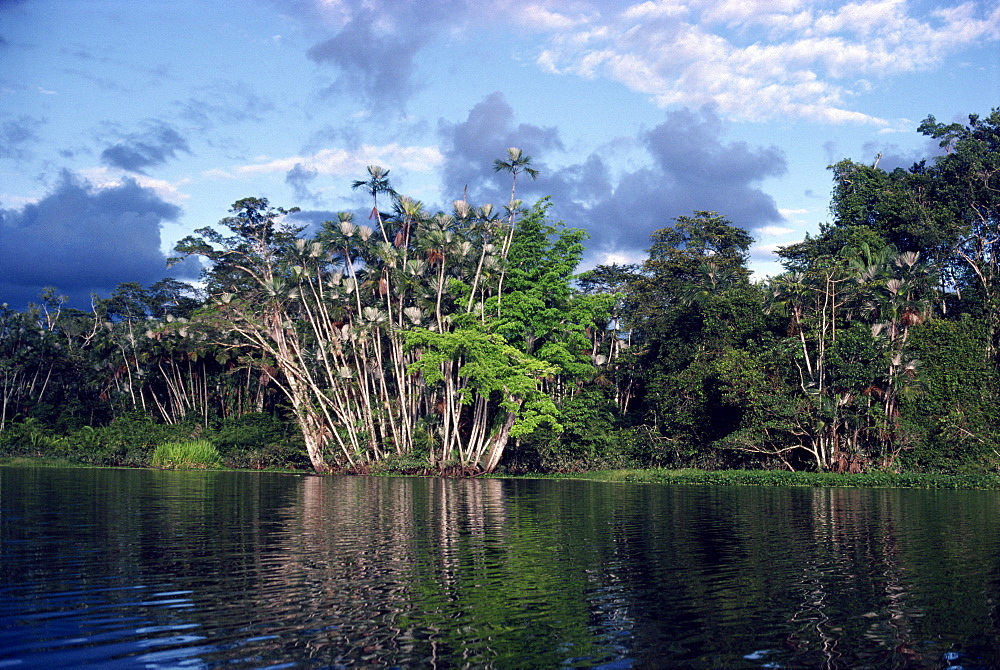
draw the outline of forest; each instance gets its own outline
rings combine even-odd
[[[588,235],[551,217],[547,198],[528,205],[517,199],[519,183],[537,176],[530,157],[513,147],[493,167],[510,178],[510,201],[500,206],[455,200],[450,212],[434,212],[393,189],[388,170],[376,165],[350,187],[369,195],[372,210],[363,222],[346,212],[316,228],[299,225],[294,213],[260,198],[240,199],[217,225],[200,229],[176,245],[177,258],[201,257],[206,267],[198,287],[168,278],[149,286],[123,282],[107,299],[94,295],[91,312],[68,308],[55,287],[22,312],[0,305],[0,456],[54,457],[102,465],[149,466],[158,447],[183,440],[204,440],[230,468],[298,467],[319,473],[372,471],[477,473],[563,471],[615,467],[697,467],[859,472],[998,472],[1000,461],[1000,108],[985,117],[945,125],[929,115],[917,130],[941,147],[935,156],[900,170],[845,159],[831,166],[830,220],[816,234],[779,250],[783,273],[755,280],[747,266],[753,236],[722,213],[696,210],[653,232],[644,262],[578,271]]]

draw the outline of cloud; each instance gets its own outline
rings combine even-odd
[[[461,0],[437,0],[431,3],[420,0],[402,0],[383,8],[364,2],[331,2],[325,12],[343,23],[334,36],[318,43],[308,50],[307,57],[321,65],[334,65],[341,75],[329,92],[341,92],[358,95],[367,109],[402,114],[408,98],[421,87],[414,77],[416,54],[444,29],[454,30],[475,5]]]
[[[537,65],[550,72],[612,79],[648,96],[661,106],[714,104],[726,115],[745,120],[764,120],[788,115],[828,123],[865,123],[887,126],[888,122],[849,108],[849,99],[870,85],[862,77],[878,77],[922,71],[939,65],[945,57],[961,49],[1000,38],[1000,10],[980,10],[977,3],[967,2],[917,15],[918,9],[903,0],[836,3],[808,3],[801,0],[692,0],[688,2],[646,2],[615,11],[587,13],[588,21],[564,27],[552,22],[548,44],[537,57]]]
[[[749,255],[752,262],[761,263],[774,263],[780,261],[776,254],[784,247],[788,246],[794,242],[783,242],[781,243],[756,244],[751,247]]]
[[[190,179],[183,179],[175,183],[141,174],[129,174],[116,168],[100,167],[77,170],[76,174],[82,179],[98,190],[104,190],[122,187],[127,182],[134,182],[143,188],[151,191],[162,200],[175,205],[179,205],[190,199],[190,195],[181,191],[179,187],[191,183]]]
[[[775,237],[791,234],[797,232],[794,229],[775,225],[766,225],[754,229],[755,232],[762,236]],[[793,210],[779,210],[784,215]],[[794,210],[795,212],[804,213],[807,211],[805,210]]]
[[[294,6],[302,21],[335,26],[336,34],[314,45],[307,54],[316,64],[334,66],[340,75],[329,91],[358,96],[367,110],[401,114],[408,99],[422,87],[415,74],[418,55],[441,39],[461,39],[467,28],[488,22],[499,32],[510,30],[540,34],[546,43],[536,54],[535,63],[546,72],[618,81],[664,108],[713,104],[725,115],[742,120],[765,120],[789,116],[833,124],[851,123],[889,126],[892,122],[851,108],[851,99],[882,77],[929,70],[959,50],[1000,39],[1000,8],[989,9],[990,2],[959,2],[950,7],[896,0],[808,2],[804,0],[652,0],[619,4],[602,0],[544,0],[520,3],[507,0],[441,0],[434,2],[399,0],[389,11],[365,0],[319,0]]]
[[[641,258],[653,231],[671,225],[674,218],[698,210],[716,210],[737,225],[749,230],[785,222],[773,199],[759,188],[762,180],[783,175],[787,168],[784,154],[777,147],[753,147],[742,141],[724,141],[725,127],[714,108],[682,109],[666,114],[663,123],[632,138],[622,138],[618,144],[641,147],[646,155],[646,165],[626,171],[615,172],[612,157],[596,151],[580,163],[556,166],[562,147],[557,130],[516,122],[514,111],[499,93],[492,94],[471,109],[465,121],[455,124],[439,123],[445,160],[441,170],[446,192],[458,199],[467,184],[472,204],[505,204],[509,196],[510,175],[494,173],[491,163],[510,146],[517,146],[533,157],[533,166],[541,171],[537,181],[518,180],[518,196],[528,204],[545,195],[552,196],[552,215],[573,227],[585,228],[591,235],[585,264],[594,264],[609,258]]]
[[[197,269],[189,264],[167,270],[161,246],[160,227],[164,222],[176,220],[181,210],[129,178],[114,186],[101,189],[64,172],[55,188],[42,199],[21,209],[0,209],[0,299],[19,309],[34,299],[45,286],[56,286],[61,294],[69,295],[71,307],[89,309],[91,292],[107,295],[122,281],[133,281],[148,284],[168,276],[192,278],[197,276]]]
[[[887,172],[891,172],[897,168],[908,170],[916,164],[925,160],[929,163],[933,163],[934,157],[943,155],[944,149],[939,146],[939,141],[928,137],[921,148],[905,150],[895,144],[879,142],[867,142],[862,145],[861,158],[856,162],[872,164],[877,163],[877,167]]]
[[[27,115],[22,115],[16,118],[3,121],[0,125],[0,159],[22,160],[29,157],[31,145],[38,141],[38,129],[43,125],[44,120]]]
[[[0,14],[1,14],[7,11],[12,11],[20,5],[25,4],[28,0],[0,0]],[[7,37],[0,33],[0,51],[5,50],[11,44]]]
[[[175,158],[178,152],[191,153],[186,141],[175,128],[163,122],[150,122],[144,131],[128,135],[119,143],[106,148],[101,155],[101,159],[104,164],[132,172],[144,174],[145,168],[161,165],[170,159]]]
[[[220,124],[229,125],[247,122],[262,122],[268,114],[276,109],[274,102],[259,94],[244,82],[217,80],[199,89],[199,95],[179,103],[181,117],[194,124],[201,130],[209,130]]]
[[[367,165],[378,164],[390,168],[396,167],[418,172],[434,170],[443,160],[441,152],[435,146],[407,146],[392,143],[384,145],[362,145],[353,149],[324,149],[307,156],[295,156],[273,159],[264,158],[259,162],[235,167],[231,173],[213,171],[213,177],[278,173],[294,174],[288,184],[303,183],[303,179],[314,173],[315,175],[358,176],[365,172]]]
[[[755,148],[741,141],[727,142],[723,140],[725,129],[715,110],[710,107],[698,111],[683,109],[668,113],[663,123],[639,136],[651,159],[651,165],[618,175],[612,192],[605,198],[574,213],[592,234],[591,246],[595,253],[623,252],[632,254],[648,246],[648,237],[654,230],[671,225],[674,218],[698,210],[717,211],[738,226],[749,230],[784,221],[773,199],[760,189],[760,182],[767,178],[781,176],[787,169],[784,154],[777,147]],[[586,181],[573,185],[577,192],[606,191],[605,177],[598,177],[596,185]]]
[[[510,175],[497,175],[492,166],[495,159],[505,158],[507,147],[517,147],[533,159],[533,167],[545,173],[543,156],[546,152],[564,149],[557,129],[523,123],[514,125],[514,111],[501,92],[494,92],[473,107],[464,121],[457,123],[440,121],[438,131],[443,147],[443,188],[448,200],[460,199],[466,186],[470,188],[469,199],[475,204],[491,202],[497,205],[506,204],[509,198]],[[545,180],[540,178],[537,185],[526,179],[519,181],[519,197],[526,200],[529,193],[539,195],[544,189]]]
[[[296,163],[292,169],[286,174],[285,182],[291,186],[295,195],[296,199],[305,201],[316,202],[318,199],[317,195],[309,191],[308,186],[320,173],[316,168],[305,167],[302,163]]]

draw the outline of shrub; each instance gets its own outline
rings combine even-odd
[[[154,467],[177,469],[210,468],[219,466],[222,461],[217,450],[212,444],[205,440],[189,440],[185,441],[163,443],[157,447],[152,456],[152,463]]]
[[[230,467],[262,469],[273,467],[310,467],[301,438],[291,423],[267,413],[250,413],[228,418],[216,429],[205,434],[217,448],[226,465]]]

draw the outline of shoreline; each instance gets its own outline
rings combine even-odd
[[[924,489],[947,490],[1000,490],[1000,474],[977,473],[963,474],[866,472],[857,474],[763,470],[716,470],[649,468],[580,471],[576,472],[496,473],[469,478],[575,480],[607,483],[779,487]],[[0,467],[131,469],[162,469],[158,468],[132,468],[86,464],[63,459],[20,457],[0,457]],[[320,476],[310,471],[287,468],[274,468],[262,469],[221,467],[206,469],[190,469],[184,471],[270,473]],[[457,478],[453,475],[416,474],[393,471],[380,471],[362,475],[340,474],[346,476],[411,477],[417,476]]]

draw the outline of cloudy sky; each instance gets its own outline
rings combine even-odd
[[[641,260],[650,232],[695,209],[717,210],[754,234],[753,267],[762,274],[777,271],[771,252],[829,219],[830,164],[845,157],[870,163],[881,152],[880,168],[906,167],[936,150],[915,128],[928,114],[951,123],[1000,105],[1000,5],[994,0],[647,0],[142,0],[0,0],[0,300],[20,308],[50,284],[86,308],[92,291],[106,296],[120,281],[154,282],[166,276],[194,277],[192,265],[166,270],[163,260],[175,242],[189,231],[221,220],[234,200],[263,195],[276,205],[303,208],[305,220],[320,221],[342,210],[364,211],[365,197],[349,188],[370,163],[389,168],[394,187],[437,211],[467,191],[472,203],[505,203],[510,184],[493,173],[491,163],[511,146],[522,147],[542,174],[518,192],[526,202],[550,194],[558,217],[591,233],[586,264]]]

